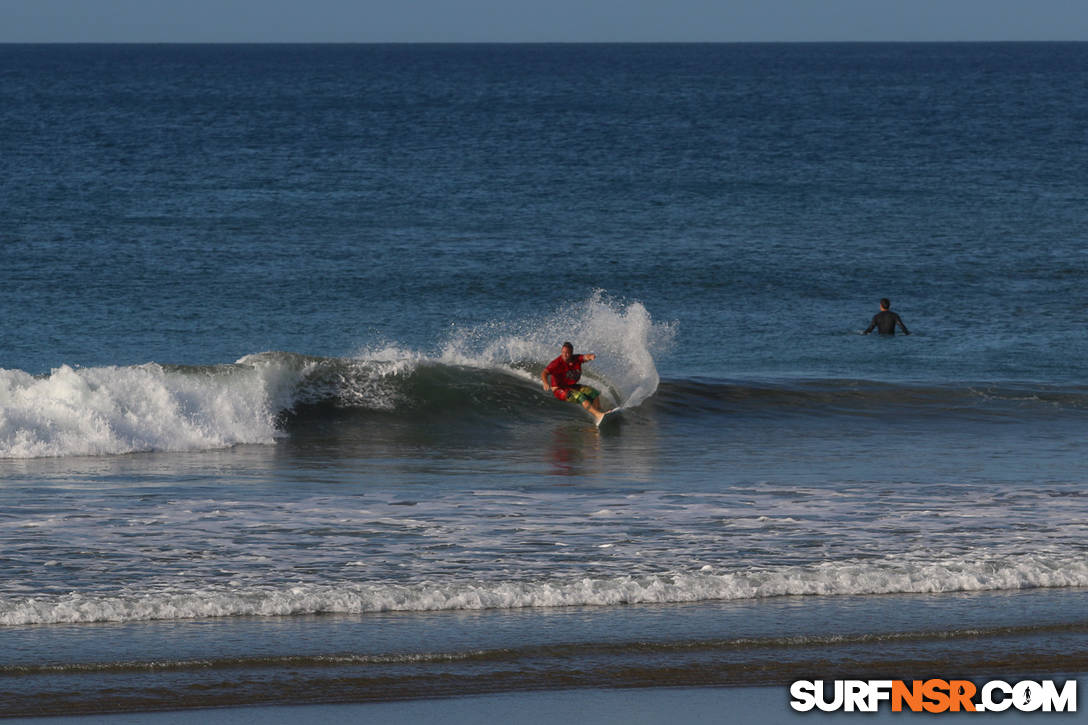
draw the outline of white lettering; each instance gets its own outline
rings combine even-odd
[[[978,692],[978,696],[968,699],[968,693],[974,693],[974,684],[958,680],[948,682],[934,678],[923,682],[915,681],[909,690],[903,688],[904,682],[889,680],[836,680],[831,683],[831,698],[828,700],[828,682],[821,680],[799,680],[792,683],[790,689],[792,710],[806,713],[816,708],[825,712],[843,711],[850,712],[878,712],[882,702],[891,702],[897,710],[905,704],[913,711],[943,712],[949,709],[956,711],[1001,712],[1014,708],[1021,712],[1077,712],[1077,691],[1078,683],[1075,679],[1064,682],[1060,689],[1054,680],[1035,681],[1025,680],[1013,683],[995,679],[984,684]],[[915,699],[911,692],[917,693],[920,684],[930,701]],[[939,694],[935,708],[931,691]]]
[[[844,698],[844,682],[840,680],[834,681],[834,698],[829,702],[825,699],[826,689],[822,680],[816,682],[820,686],[817,700],[817,707],[824,712],[832,712],[838,710],[843,706]]]
[[[1042,683],[1044,704],[1043,708],[1044,712],[1077,712],[1077,680],[1067,680],[1059,693],[1054,681],[1048,680]]]
[[[867,711],[872,712],[878,711],[880,706],[880,701],[889,701],[891,697],[891,691],[893,684],[891,680],[873,680],[869,682],[870,688]]]
[[[867,705],[868,695],[868,686],[865,681],[855,680],[850,680],[845,682],[845,691],[844,695],[845,711],[850,712],[859,711],[863,712],[870,711]]]
[[[790,703],[791,707],[796,711],[803,712],[809,712],[816,704],[816,697],[815,695],[817,684],[822,685],[822,682],[814,683],[810,681],[799,680],[792,683],[790,689],[790,693],[793,698]]]
[[[1018,711],[1025,712],[1032,712],[1038,710],[1042,705],[1042,688],[1038,683],[1031,681],[1020,681],[1013,688],[1012,700]]]
[[[990,711],[999,712],[1007,710],[1013,703],[1011,697],[1013,690],[1012,686],[1006,682],[998,680],[988,682],[984,685],[981,691],[982,706],[975,709],[984,709],[984,711]],[[993,694],[995,690],[1002,693],[1004,697],[995,700]]]

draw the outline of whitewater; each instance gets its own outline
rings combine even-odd
[[[198,619],[213,617],[277,617],[322,614],[360,614],[390,612],[417,612],[685,603],[764,599],[769,597],[963,593],[1062,587],[1088,587],[1088,564],[1083,557],[1055,555],[1034,555],[965,562],[959,561],[912,563],[905,561],[870,562],[864,561],[809,567],[794,567],[725,574],[699,572],[540,582],[430,582],[414,584],[300,584],[280,589],[269,587],[238,587],[175,590],[168,588],[114,595],[74,594],[20,599],[0,598],[0,625],[27,625]]]
[[[282,420],[300,406],[328,405],[347,409],[408,412],[446,408],[453,414],[480,407],[476,400],[486,395],[485,387],[497,387],[509,398],[499,406],[509,418],[539,403],[520,382],[533,380],[567,337],[592,346],[601,359],[585,379],[601,387],[611,406],[637,407],[657,390],[659,379],[651,350],[666,348],[671,338],[670,325],[653,322],[644,306],[637,302],[624,305],[607,299],[599,292],[581,304],[543,318],[458,329],[431,354],[404,349],[395,343],[342,358],[323,358],[288,352],[266,352],[247,355],[233,363],[201,366],[151,363],[121,367],[74,368],[64,364],[41,376],[0,368],[0,458],[21,458],[114,455],[155,451],[172,452],[216,449],[245,444],[272,445],[283,434]],[[455,389],[464,381],[477,392],[458,393]]]
[[[7,716],[364,701],[571,688],[782,686],[799,679],[977,677],[1047,679],[1088,672],[1087,338],[1077,327],[1088,268],[1083,123],[1088,45],[1072,43],[777,44],[0,46],[0,146],[12,173],[0,176],[0,712]],[[602,431],[585,411],[542,392],[538,374],[567,341],[595,357],[582,376],[628,413]],[[862,335],[885,296],[912,335]]]

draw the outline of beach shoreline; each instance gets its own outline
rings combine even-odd
[[[1088,43],[297,45],[3,45],[1,132],[11,169],[0,233],[3,244],[0,382],[0,722],[128,723],[423,722],[709,722],[873,719],[871,713],[792,713],[789,685],[800,680],[1047,680],[1088,672],[1088,507],[1083,443],[1088,437],[1088,335],[1071,334],[1069,302],[1083,299],[1088,148],[1071,109],[1087,108]],[[626,410],[618,424],[598,430],[584,410],[542,392],[538,375],[566,342],[595,357],[580,379]],[[862,335],[884,296],[912,334]]]

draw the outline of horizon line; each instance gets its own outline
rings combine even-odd
[[[402,40],[367,41],[295,40],[30,40],[26,41],[0,40],[0,45],[296,45],[333,45],[344,46],[367,45],[555,45],[807,45],[836,44],[840,45],[891,44],[1074,44],[1088,43],[1088,40],[1063,39],[909,40],[869,40],[599,40],[456,40],[448,41]]]

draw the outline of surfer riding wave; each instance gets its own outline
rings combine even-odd
[[[575,355],[572,343],[564,341],[560,355],[549,363],[540,375],[544,390],[551,392],[557,399],[581,404],[599,424],[605,413],[600,407],[600,391],[588,385],[579,384],[582,363],[595,360],[596,355],[592,353]]]

